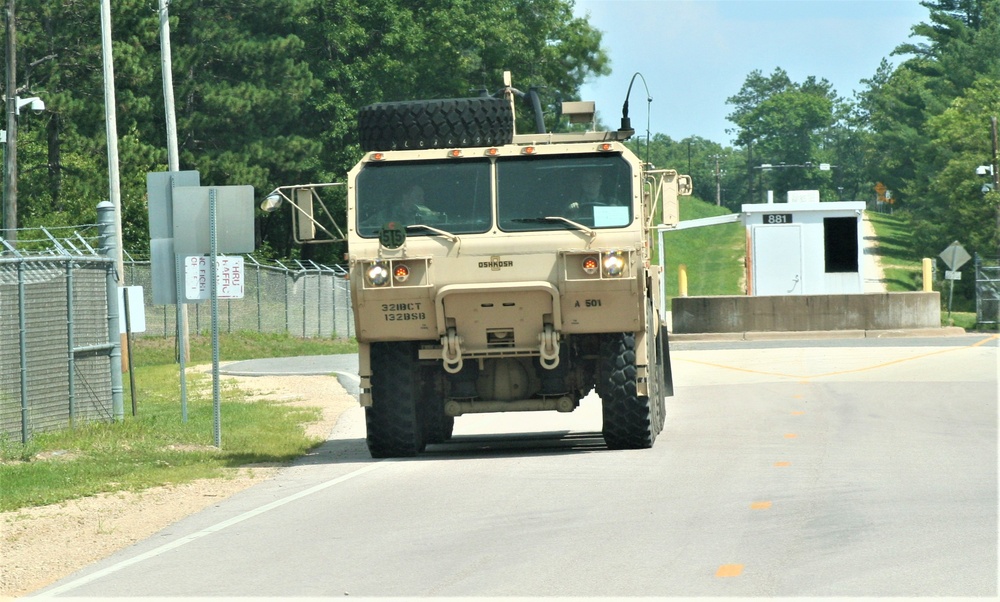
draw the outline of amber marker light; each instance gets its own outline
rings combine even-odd
[[[602,143],[599,147],[600,152],[601,151],[611,151],[613,148],[612,144],[608,143]]]
[[[410,271],[406,265],[397,265],[394,269],[393,274],[396,281],[401,283],[406,281],[410,275]]]
[[[487,149],[486,154],[489,156],[496,156],[500,153],[499,152],[497,148],[491,148]]]
[[[462,151],[458,149],[453,149],[448,152],[448,156],[451,158],[458,158],[462,156]]]
[[[370,158],[375,161],[380,161],[384,160],[384,154],[379,152],[378,152],[371,154]]]
[[[596,257],[590,256],[584,259],[582,263],[582,268],[584,272],[590,275],[596,274],[599,268],[599,263]]]
[[[531,146],[527,146],[523,148],[522,153],[527,155],[531,155],[535,153],[535,147]]]

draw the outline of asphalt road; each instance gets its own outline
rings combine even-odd
[[[326,445],[282,473],[58,583],[39,594],[95,598],[151,596],[375,597],[398,596],[601,596],[998,596],[997,388],[998,350],[996,337],[969,335],[930,339],[700,343],[681,343],[672,350],[677,395],[668,400],[666,428],[651,451],[607,451],[600,436],[600,401],[589,397],[576,412],[466,416],[456,420],[456,437],[415,459],[372,461],[366,452],[361,408],[347,411]]]

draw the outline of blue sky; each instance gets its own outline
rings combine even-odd
[[[588,81],[581,90],[582,99],[595,101],[603,123],[617,128],[629,82],[635,72],[641,72],[653,99],[649,112],[649,130],[679,140],[694,134],[729,146],[733,136],[725,132],[734,125],[725,118],[733,109],[725,100],[738,92],[749,73],[757,69],[768,75],[779,66],[797,83],[809,76],[828,79],[840,96],[849,98],[864,87],[859,80],[872,77],[883,57],[897,65],[902,57],[889,55],[900,43],[924,40],[909,38],[912,25],[929,21],[928,12],[917,0],[576,0],[575,12],[579,17],[589,13],[589,23],[604,33],[602,43],[611,58],[612,75]],[[631,121],[638,134],[645,134],[647,122],[645,88],[637,77],[629,100]]]

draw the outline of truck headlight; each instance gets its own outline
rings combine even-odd
[[[604,273],[608,276],[617,277],[623,275],[626,269],[626,260],[621,251],[614,251],[605,253],[602,261]]]
[[[382,263],[374,263],[367,271],[367,278],[371,284],[378,287],[383,286],[389,282],[389,271]]]

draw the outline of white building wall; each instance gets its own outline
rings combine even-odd
[[[862,221],[863,202],[840,202],[816,203],[785,203],[742,205],[743,219],[748,235],[748,263],[751,267],[749,276],[753,295],[822,294],[848,294],[864,292],[864,251]],[[824,218],[854,218],[857,254],[857,272],[827,272],[825,246]],[[776,228],[796,229],[800,232],[799,256],[795,257],[794,238],[789,230],[788,234],[775,232]],[[802,271],[793,287],[794,271]]]

